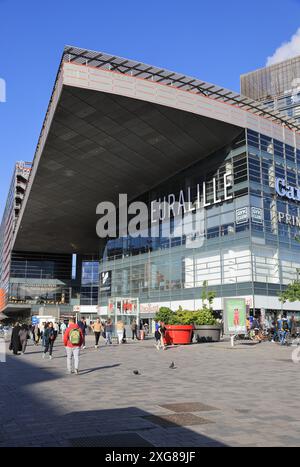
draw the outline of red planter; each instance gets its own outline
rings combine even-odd
[[[167,345],[178,344],[190,344],[191,342],[192,335],[193,329],[193,325],[166,325],[166,329],[167,329],[165,337],[165,342]]]

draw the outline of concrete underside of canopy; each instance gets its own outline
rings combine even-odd
[[[133,200],[170,177],[197,162],[206,159],[213,152],[227,145],[241,132],[241,128],[224,122],[165,106],[118,95],[64,85],[53,117],[51,126],[36,171],[15,241],[14,250],[25,251],[90,254],[98,252],[102,244],[96,233],[96,224],[99,217],[96,213],[96,206],[103,201],[118,202],[119,193],[128,193],[128,200]]]

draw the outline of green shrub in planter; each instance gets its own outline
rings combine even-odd
[[[161,321],[165,323],[165,324],[169,324],[170,319],[171,320],[174,313],[170,308],[166,307],[160,307],[159,311],[156,313],[155,318],[154,316],[155,321]]]
[[[217,324],[217,322],[213,315],[212,311],[206,307],[196,311],[184,310],[180,307],[175,313],[170,308],[166,307],[161,307],[155,316],[155,320],[164,322],[165,324],[174,325],[189,325],[193,324],[198,325],[213,325]]]
[[[166,324],[173,325],[189,325],[194,323],[195,317],[195,312],[188,310],[184,310],[180,307],[176,312],[174,312],[169,308],[165,307],[161,307],[157,313],[156,312],[155,319],[157,321],[162,321]]]
[[[212,311],[206,307],[203,308],[194,312],[194,319],[193,323],[196,325],[216,325],[217,321],[214,317]]]
[[[193,312],[189,310],[178,309],[170,318],[170,320],[168,324],[173,325],[188,325],[193,324],[194,320],[194,312]]]

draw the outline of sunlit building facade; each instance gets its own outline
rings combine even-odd
[[[201,307],[201,295],[204,283],[217,294],[213,305],[216,313],[223,311],[223,297],[244,297],[250,312],[279,313],[282,309],[297,313],[296,303],[281,304],[277,296],[297,275],[300,268],[300,245],[298,241],[300,225],[300,126],[296,120],[270,109],[250,98],[188,76],[115,56],[68,46],[64,51],[34,159],[25,195],[13,234],[10,268],[10,289],[6,291],[7,313],[14,305],[33,313],[68,315],[75,312],[92,317],[107,316],[112,301],[138,304],[141,317],[148,321],[162,305],[176,309],[180,306],[190,309]],[[121,193],[127,194],[128,202],[143,201],[150,212],[154,201],[186,199],[191,206],[198,206],[202,221],[198,231],[195,219],[197,207],[188,218],[191,227],[188,234],[179,219],[171,218],[168,226],[163,216],[156,226],[156,236],[150,229],[140,237],[99,238],[95,228],[100,217],[96,207],[105,200],[117,206]],[[151,226],[151,214],[147,222]]]

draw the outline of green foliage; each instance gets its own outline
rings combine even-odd
[[[208,285],[207,281],[203,281],[203,287],[201,296],[203,304],[203,307],[206,308],[207,306],[205,302],[207,301],[209,306],[210,309],[216,296],[216,293],[213,291],[207,291],[207,285]]]
[[[206,307],[203,307],[203,308],[194,312],[194,324],[197,325],[213,325],[217,324],[217,322],[213,315],[212,311]]]
[[[288,285],[287,289],[279,294],[279,299],[283,304],[287,301],[291,302],[300,301],[300,280],[296,280],[292,282],[292,283]]]
[[[159,311],[156,314],[154,319],[156,320],[154,321],[161,321],[165,323],[165,324],[169,324],[169,319],[170,321],[172,314],[173,316],[173,312],[170,308],[166,307],[160,307]]]
[[[156,321],[162,321],[166,324],[173,325],[189,325],[193,324],[198,325],[213,325],[217,323],[215,319],[211,310],[206,307],[202,307],[204,308],[196,311],[184,310],[180,307],[176,312],[172,312],[169,308],[161,307],[158,313],[156,313],[155,318]]]
[[[193,324],[194,320],[194,312],[180,308],[180,309],[175,312],[172,316],[169,322],[169,324],[174,325],[188,325]]]

